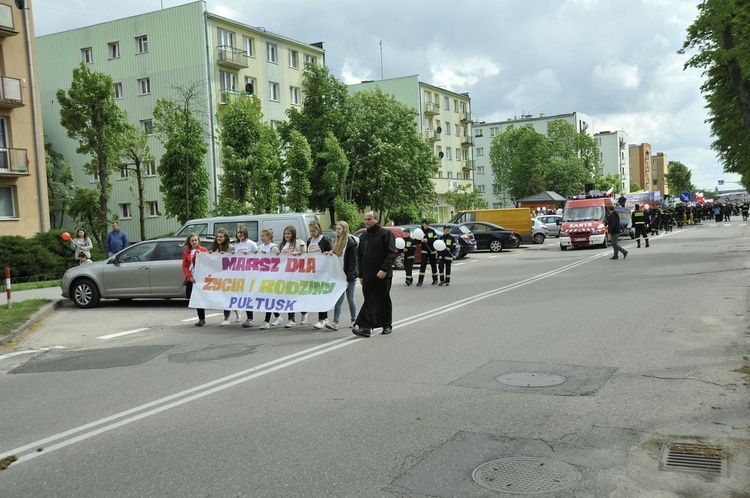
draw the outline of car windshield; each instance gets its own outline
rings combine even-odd
[[[563,217],[563,221],[569,222],[582,221],[595,221],[604,219],[604,208],[601,206],[589,206],[587,207],[577,207],[564,209]]]

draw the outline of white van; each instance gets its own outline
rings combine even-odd
[[[275,243],[280,244],[283,238],[284,229],[288,226],[292,226],[296,228],[298,238],[307,241],[310,237],[308,224],[312,221],[318,221],[317,214],[301,213],[283,213],[277,214],[240,215],[236,216],[221,216],[190,220],[173,235],[183,237],[193,232],[205,239],[213,238],[217,229],[221,227],[225,228],[233,241],[237,226],[244,225],[247,229],[249,239],[256,242],[260,240],[260,231],[269,227],[273,230]]]

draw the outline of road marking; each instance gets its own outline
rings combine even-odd
[[[218,316],[223,316],[223,313],[214,313],[206,315],[206,319],[207,318]],[[182,319],[181,322],[186,322],[197,321],[198,319],[197,317],[193,317],[193,318],[186,319]]]
[[[32,354],[42,352],[46,352],[52,349],[65,349],[65,346],[54,346],[47,348],[48,347],[41,348],[37,350],[26,350],[8,353],[0,356],[0,360],[22,355],[28,354]]]
[[[307,349],[194,387],[145,404],[39,440],[11,450],[0,452],[0,457],[14,455],[19,457],[14,466],[68,446],[184,404],[224,390],[234,386],[347,346],[359,343],[362,338],[349,336]],[[559,274],[601,258],[608,257],[612,254],[608,249],[547,272],[536,275],[514,283],[467,298],[394,322],[393,329],[410,326],[416,323],[488,298],[496,296]],[[49,446],[45,445],[59,440],[63,441]],[[44,452],[35,451],[40,447],[44,447]]]
[[[96,337],[98,339],[107,340],[123,336],[142,332],[150,330],[150,328],[137,328],[139,329],[134,329],[121,332],[104,335]]]

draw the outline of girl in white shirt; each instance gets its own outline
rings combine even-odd
[[[280,249],[280,254],[297,256],[305,253],[307,249],[305,242],[297,238],[296,228],[293,226],[287,226],[284,230],[284,240]],[[296,327],[295,318],[295,313],[288,313],[289,320],[285,327],[288,328]],[[307,314],[302,312],[302,317],[301,324],[305,325],[307,318]]]
[[[248,233],[247,228],[243,225],[239,225],[236,229],[236,241],[234,245],[234,252],[242,254],[254,254],[258,252],[258,247],[256,243],[248,238]],[[243,328],[251,328],[254,324],[254,316],[253,311],[246,311],[246,320],[242,325]],[[235,311],[235,312],[239,318],[239,311]]]
[[[261,242],[257,247],[258,254],[271,256],[278,255],[280,251],[277,245],[273,241],[273,230],[270,228],[266,228],[261,231]],[[276,318],[270,323],[272,312],[266,312],[264,323],[260,327],[260,329],[267,329],[271,326],[279,325],[282,321],[280,313],[272,313]]]

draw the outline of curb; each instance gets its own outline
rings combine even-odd
[[[0,337],[0,346],[3,346],[12,340],[27,329],[41,320],[45,314],[51,311],[57,310],[66,299],[56,299],[44,305],[25,322],[5,336]]]

